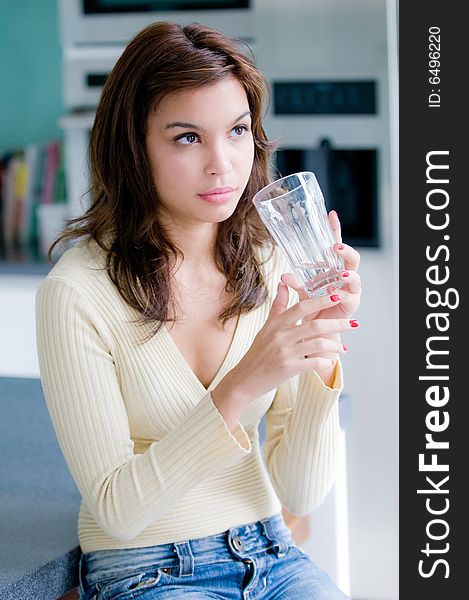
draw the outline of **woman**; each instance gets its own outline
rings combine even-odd
[[[358,253],[340,242],[340,226],[336,214],[330,216],[346,266],[347,286],[329,296],[307,299],[254,212],[251,201],[255,192],[268,182],[269,145],[260,118],[267,85],[253,63],[225,36],[204,26],[157,23],[140,32],[129,44],[106,81],[91,134],[90,152],[92,204],[85,214],[71,223],[58,241],[79,240],[64,253],[41,286],[37,298],[37,331],[41,376],[49,409],[61,447],[82,497],[78,528],[82,556],[80,568],[81,598],[195,598],[336,599],[345,597],[294,543],[281,515],[282,504],[295,515],[307,514],[324,499],[333,482],[338,430],[338,398],[342,384],[338,356],[345,351],[339,336],[359,324],[349,319],[359,304]],[[266,414],[266,440],[262,459],[259,447],[258,424]]]

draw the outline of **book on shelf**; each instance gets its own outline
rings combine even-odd
[[[56,139],[44,144],[29,144],[26,148],[3,155],[0,159],[0,241],[3,255],[8,254],[8,249],[31,246],[38,247],[43,257],[47,252],[47,248],[63,227],[67,218],[66,185],[62,143]]]

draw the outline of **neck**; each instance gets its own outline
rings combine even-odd
[[[184,258],[178,262],[178,266],[184,265],[186,267],[214,266],[214,251],[218,227],[218,223],[200,223],[168,222],[165,220],[164,225],[167,232],[172,241],[182,253]]]
[[[186,290],[204,290],[212,294],[213,290],[219,291],[226,283],[225,276],[220,273],[215,263],[214,256],[214,248],[217,230],[217,224],[197,224],[193,228],[179,223],[176,235],[169,232],[172,240],[183,253],[183,259],[178,259],[174,272],[175,281]]]

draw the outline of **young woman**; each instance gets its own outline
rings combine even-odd
[[[91,134],[90,152],[92,204],[83,216],[71,222],[59,240],[77,242],[64,253],[40,287],[37,297],[37,334],[41,376],[50,413],[62,450],[82,497],[78,526],[81,549],[80,588],[81,599],[141,598],[244,599],[337,599],[346,597],[294,542],[281,514],[282,506],[295,515],[307,514],[322,501],[333,483],[338,431],[338,398],[342,385],[339,357],[345,350],[339,335],[359,325],[351,317],[359,303],[358,252],[341,242],[338,215],[329,215],[338,240],[335,250],[344,256],[346,286],[321,298],[307,299],[252,208],[252,196],[268,182],[269,144],[261,124],[262,108],[267,89],[265,79],[236,44],[221,34],[204,26],[157,23],[140,32],[129,44],[106,81]],[[266,414],[266,441],[261,455],[257,425]]]

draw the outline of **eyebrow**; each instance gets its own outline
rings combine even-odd
[[[165,130],[180,127],[178,128],[192,129],[200,131],[205,131],[205,128],[197,125],[185,122],[180,121],[170,122],[167,126],[166,124]],[[233,121],[233,125],[241,120],[247,116],[251,116],[251,111],[247,111],[241,115]]]

